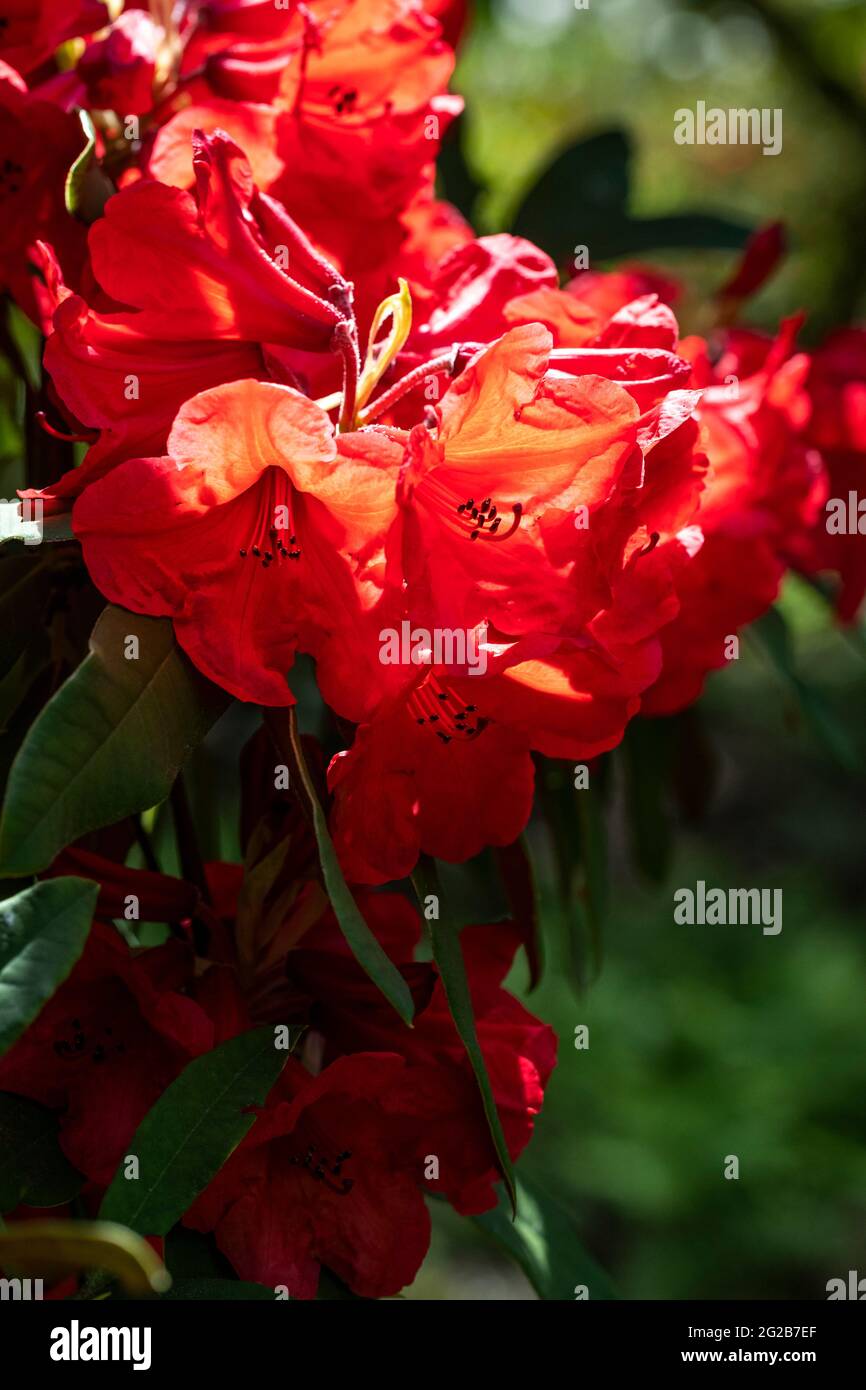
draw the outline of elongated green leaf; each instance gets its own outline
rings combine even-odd
[[[113,184],[101,168],[97,154],[95,127],[88,112],[80,109],[79,114],[83,138],[86,143],[67,173],[64,192],[67,212],[90,224],[101,215],[107,200],[116,190]]]
[[[0,1212],[6,1213],[21,1204],[37,1207],[53,1207],[69,1201],[80,1192],[85,1180],[69,1163],[59,1146],[57,1117],[48,1110],[29,1099],[6,1092],[0,1092]]]
[[[624,131],[612,129],[574,143],[558,153],[526,195],[516,215],[513,231],[542,247],[561,266],[571,261],[576,244],[587,247],[592,265],[609,258],[672,247],[738,249],[748,240],[749,227],[716,215],[692,212],[646,219],[633,217],[628,209],[632,146]]]
[[[438,917],[429,922],[435,964],[440,975],[451,1015],[474,1072],[495,1151],[515,1212],[517,1201],[514,1172],[483,1055],[478,1040],[469,986],[460,941],[459,927],[444,910],[444,901],[434,861],[421,859],[415,875],[416,888],[421,902],[432,897],[438,902]]]
[[[634,719],[628,727],[623,744],[626,770],[627,809],[635,858],[642,873],[653,882],[662,883],[667,875],[672,849],[672,828],[667,792],[671,774],[673,730],[671,720]]]
[[[597,963],[601,960],[603,926],[607,917],[610,889],[606,823],[601,793],[594,788],[590,788],[579,794],[578,804],[578,818],[580,822],[582,878],[578,888],[578,900],[587,918]]]
[[[609,1278],[583,1247],[569,1212],[537,1186],[521,1176],[517,1181],[518,1215],[512,1222],[507,1196],[502,1192],[497,1209],[472,1218],[476,1224],[516,1260],[543,1300],[570,1301],[587,1297],[591,1300],[611,1300],[617,1297]]]
[[[51,589],[53,575],[50,567],[32,554],[6,555],[0,566],[0,631],[4,635],[0,652],[0,676],[6,676],[33,638],[35,628],[43,626],[42,621],[47,599]]]
[[[268,722],[275,740],[286,756],[290,757],[296,774],[301,780],[316,837],[324,884],[342,932],[357,961],[407,1025],[411,1026],[414,1010],[411,993],[405,981],[385,952],[365,921],[346,883],[328,830],[327,821],[305,762],[294,710],[268,712]]]
[[[38,1014],[58,986],[68,975],[84,948],[99,891],[97,884],[79,878],[63,877],[39,883],[0,903],[0,1052],[7,1050]]]
[[[267,1026],[232,1039],[191,1062],[160,1098],[141,1123],[126,1152],[138,1160],[138,1177],[127,1179],[122,1163],[102,1201],[100,1216],[152,1236],[165,1235],[207,1185],[252,1126],[256,1117],[249,1107],[262,1105],[285,1063],[290,1051],[276,1048],[274,1030]]]
[[[470,165],[466,155],[465,132],[465,112],[451,122],[443,139],[436,165],[437,184],[441,187],[443,196],[463,213],[467,220],[472,221],[475,205],[483,188]]]
[[[859,773],[863,771],[862,761],[846,727],[835,714],[823,691],[802,677],[798,669],[790,632],[784,616],[775,606],[769,610],[747,630],[747,635],[755,640],[770,660],[795,701],[806,723],[815,737],[846,771]]]
[[[511,917],[520,930],[522,943],[525,949],[530,972],[529,991],[534,990],[539,983],[544,966],[544,941],[540,928],[536,884],[531,860],[525,838],[521,837],[511,845],[494,850],[494,855],[508,900]]]
[[[164,799],[186,758],[226,707],[229,697],[201,676],[176,646],[170,621],[137,616],[115,607],[108,607],[95,625],[88,657],[51,700],[30,729],[10,772],[5,810],[0,829],[0,871],[5,877],[35,873],[46,867],[63,847],[86,833],[149,808]]]

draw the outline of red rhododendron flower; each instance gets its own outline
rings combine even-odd
[[[506,319],[520,319],[535,312],[549,324],[556,344],[574,344],[580,360],[600,348],[617,349],[631,360],[637,347],[648,353],[676,352],[692,359],[691,401],[700,430],[700,447],[710,462],[696,511],[682,505],[676,510],[681,536],[653,524],[675,583],[678,617],[660,633],[664,651],[663,673],[641,704],[645,713],[670,713],[697,698],[707,673],[724,664],[727,639],[773,604],[786,563],[803,552],[823,488],[818,461],[798,437],[808,411],[803,385],[808,365],[805,355],[791,356],[795,323],[787,325],[775,346],[758,334],[730,334],[725,355],[711,368],[704,343],[694,339],[677,347],[677,323],[669,307],[653,293],[631,303],[619,303],[620,295],[637,287],[630,276],[581,275],[564,291],[541,291],[505,306]],[[765,241],[756,247],[752,259],[765,266]],[[687,498],[693,497],[686,472],[680,472]],[[668,401],[685,400],[690,394],[674,391]],[[596,306],[610,316],[605,320],[596,314]],[[552,359],[565,358],[561,346]]]
[[[162,28],[150,14],[142,10],[129,9],[119,14],[106,33],[88,44],[76,67],[76,74],[86,87],[86,104],[91,107],[117,112],[125,117],[148,112],[153,104],[155,76],[165,40]]]
[[[452,1020],[442,985],[430,964],[411,964],[421,931],[417,912],[399,895],[358,894],[368,921],[406,979],[412,980],[419,999],[414,1028],[407,1031],[352,957],[330,912],[306,932],[284,961],[287,980],[312,1002],[309,1017],[322,1038],[326,1063],[342,1053],[386,1049],[401,1053],[409,1065],[388,1106],[419,1120],[416,1156],[420,1174],[427,1154],[438,1156],[440,1177],[423,1179],[432,1190],[444,1192],[457,1210],[474,1214],[496,1205],[494,1186],[499,1178],[474,1076]],[[540,1111],[545,1086],[555,1063],[556,1043],[552,1030],[531,1015],[501,987],[519,943],[519,931],[511,924],[466,927],[461,936],[478,1034],[511,1157],[516,1160],[531,1137],[534,1117]],[[420,998],[423,976],[428,976],[427,998]]]
[[[65,211],[64,188],[67,173],[85,146],[85,137],[78,118],[29,93],[21,75],[4,62],[0,62],[0,203],[0,286],[9,290],[34,319],[41,318],[27,263],[28,248],[40,239],[52,241],[70,276],[78,276],[84,245],[83,228]]]
[[[103,0],[41,0],[4,0],[0,38],[0,59],[27,75],[51,56],[60,44],[72,38],[101,28],[106,23],[107,13]]]
[[[665,306],[674,304],[678,297],[678,286],[654,271],[636,267],[613,272],[582,272],[561,289],[546,287],[515,297],[504,309],[505,320],[511,324],[541,322],[549,327],[558,346],[581,347],[600,340],[599,336],[626,305],[653,296]],[[663,346],[657,339],[652,345]]]
[[[597,376],[555,378],[547,374],[551,336],[537,325],[511,331],[476,359],[453,383],[436,409],[440,424],[435,437],[422,425],[413,434],[409,465],[401,479],[401,499],[405,516],[405,565],[409,584],[429,592],[438,625],[470,628],[487,619],[503,632],[558,631],[582,620],[573,613],[581,598],[555,561],[565,528],[576,549],[575,509],[585,507],[589,516],[609,496],[630,454],[637,448],[638,407],[625,389]]]
[[[811,413],[805,433],[806,441],[818,449],[828,472],[828,508],[821,511],[810,540],[814,548],[803,567],[837,572],[841,580],[836,607],[842,621],[854,620],[866,592],[866,547],[862,541],[866,525],[858,508],[863,497],[866,474],[866,330],[850,329],[836,331],[812,356],[807,385]],[[845,525],[831,519],[829,502],[843,503]],[[850,499],[853,493],[857,527],[851,528]]]
[[[461,102],[443,95],[453,67],[453,54],[441,39],[439,26],[416,0],[346,0],[276,10],[270,2],[244,6],[232,2],[211,7],[211,25],[193,32],[184,60],[183,105],[158,132],[149,162],[150,172],[165,182],[186,186],[190,178],[186,152],[191,131],[225,129],[247,151],[259,186],[279,199],[317,245],[354,282],[360,319],[365,325],[374,307],[391,288],[396,270],[391,265],[407,235],[399,216],[432,181],[433,163],[441,133]]]
[[[238,973],[250,1018],[257,1023],[289,1021],[310,1025],[304,1049],[322,1066],[350,1053],[397,1052],[409,1063],[404,1085],[398,1085],[388,1105],[418,1120],[417,1173],[421,1174],[426,1153],[440,1155],[440,1179],[424,1176],[424,1185],[443,1191],[460,1210],[478,1212],[495,1205],[498,1172],[473,1073],[449,1012],[442,985],[432,963],[414,961],[421,929],[418,911],[402,894],[355,889],[356,899],[370,928],[411,989],[416,1007],[414,1027],[408,1030],[354,958],[317,883],[309,882],[298,892],[280,926],[247,923],[236,939],[244,955]],[[461,938],[481,1049],[487,1063],[511,1158],[516,1159],[528,1142],[555,1059],[556,1040],[551,1030],[525,1010],[502,986],[522,936],[513,923],[466,927]],[[235,917],[243,876],[240,866],[210,865],[208,874],[222,916]],[[197,995],[216,1016],[233,1013],[235,1006],[223,991],[225,971],[210,971],[200,980]],[[302,844],[309,834],[293,819],[289,844],[298,864],[303,860]]]
[[[550,335],[537,324],[510,331],[458,376],[435,412],[439,430],[415,429],[400,481],[403,539],[402,585],[389,590],[348,638],[341,669],[321,663],[318,676],[325,696],[337,711],[362,723],[349,750],[335,758],[330,770],[335,840],[348,875],[359,882],[379,882],[411,872],[420,850],[459,862],[488,845],[508,845],[523,829],[532,805],[532,750],[558,757],[591,757],[614,746],[661,668],[660,629],[677,614],[676,558],[661,545],[695,520],[704,461],[696,450],[695,393],[667,389],[690,369],[664,349],[602,349],[589,353],[589,364],[624,377],[621,385],[598,375],[549,370]],[[388,630],[471,631],[489,623],[486,671],[441,663],[383,662],[372,641],[374,622],[381,638]],[[669,325],[653,301],[625,310],[616,338],[669,336]],[[376,816],[363,808],[371,786],[376,788]],[[657,350],[665,365],[646,366]],[[570,365],[582,367],[579,350]]]
[[[756,345],[748,334],[742,344],[733,336],[727,353],[711,370],[701,343],[683,345],[683,350],[695,353],[695,374],[699,382],[712,382],[703,393],[698,413],[709,466],[698,518],[705,542],[690,564],[681,565],[677,588],[681,613],[662,633],[664,666],[661,678],[644,699],[645,712],[665,713],[682,707],[698,697],[707,673],[725,664],[727,639],[765,611],[775,600],[788,555],[811,528],[824,491],[818,460],[796,437],[805,406],[804,383],[809,364],[804,355],[788,356],[796,325],[792,321],[769,352],[763,342],[758,350],[764,361],[748,376]]]
[[[138,1124],[188,1060],[213,1046],[213,1027],[203,1009],[181,991],[191,982],[192,952],[180,942],[132,953],[113,927],[95,920],[82,957],[70,975],[15,1046],[0,1059],[0,1089],[28,1097],[60,1112],[60,1142],[69,1160],[91,1181],[108,1184]]]
[[[495,675],[455,677],[432,671],[407,676],[403,694],[384,702],[372,718],[358,729],[352,748],[333,759],[328,780],[334,796],[332,831],[345,873],[356,882],[381,883],[411,873],[421,852],[460,863],[490,845],[509,845],[523,830],[531,812],[534,780],[532,748],[556,757],[588,758],[615,746],[640,704],[639,694],[659,675],[658,647],[648,640],[615,662],[603,650],[564,645],[545,660],[518,661]]]
[[[396,1055],[359,1053],[336,1061],[315,1078],[290,1059],[265,1108],[246,1138],[183,1218],[194,1229],[215,1232],[217,1244],[241,1278],[288,1289],[291,1297],[314,1298],[321,1264],[327,1265],[362,1298],[391,1297],[414,1278],[429,1245],[430,1221],[417,1179],[413,1140],[413,1121],[396,1118],[388,1103],[404,1075],[406,1062]]]
[[[360,1296],[387,1297],[411,1279],[426,1250],[429,1232],[421,1191],[442,1191],[461,1212],[480,1212],[495,1205],[498,1174],[476,1084],[432,965],[412,962],[420,931],[418,914],[402,896],[358,893],[367,921],[413,988],[418,1008],[414,1029],[406,1029],[350,954],[330,910],[316,913],[317,889],[310,884],[271,943],[261,976],[246,982],[260,1019],[310,1021],[307,1050],[325,1067],[314,1078],[291,1060],[248,1137],[184,1219],[197,1230],[214,1230],[219,1245],[241,1277],[288,1287],[293,1297],[314,1295],[321,1262],[329,1266]],[[467,928],[463,941],[479,1036],[511,1155],[516,1158],[528,1140],[555,1057],[554,1036],[500,987],[519,940],[517,929],[498,926]],[[232,913],[239,877],[220,871],[221,911]],[[200,984],[200,997],[225,998],[224,980],[210,971]],[[280,971],[275,969],[276,940],[291,944]],[[395,1225],[407,1223],[409,1236],[397,1252]],[[425,1171],[431,1153],[438,1157],[439,1177]]]
[[[311,349],[323,351],[331,371],[335,329],[346,321],[350,291],[336,271],[318,257],[279,205],[256,192],[245,157],[226,136],[196,139],[192,159],[197,175],[196,196],[155,182],[137,184],[111,199],[89,235],[93,270],[103,292],[92,306],[77,296],[64,297],[55,317],[55,330],[46,349],[46,365],[58,393],[80,423],[101,432],[83,467],[68,474],[52,489],[54,496],[73,496],[121,459],[163,450],[173,417],[186,400],[205,388],[242,377],[275,375],[297,381],[290,368],[278,365],[279,350],[297,350],[299,372]],[[140,238],[142,224],[152,228],[147,239]]]
[[[326,413],[292,388],[248,380],[218,387],[193,397],[179,412],[168,440],[168,457],[127,461],[87,488],[75,505],[72,522],[95,582],[106,596],[136,611],[173,618],[178,640],[203,672],[240,698],[278,706],[293,702],[286,680],[296,647],[307,634],[316,650],[355,619],[365,563],[373,558],[395,512],[394,475],[400,453],[385,430],[337,436]]]

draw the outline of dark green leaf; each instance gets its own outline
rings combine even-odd
[[[186,758],[226,707],[229,697],[199,674],[176,645],[170,621],[143,617],[109,606],[101,616],[92,633],[90,654],[43,710],[26,737],[10,772],[6,805],[0,831],[0,867],[6,876],[40,872],[64,846],[87,833],[162,802]],[[138,640],[138,658],[127,659],[125,649],[130,636]]]
[[[359,964],[407,1025],[411,1026],[414,1010],[411,993],[403,977],[391,961],[366,923],[346,883],[328,830],[327,821],[306,765],[293,708],[285,711],[269,711],[267,721],[278,746],[291,762],[295,776],[300,779],[316,838],[324,884],[343,935]]]
[[[641,872],[653,882],[660,883],[666,878],[670,861],[672,842],[672,824],[667,799],[667,788],[671,766],[672,731],[669,721],[657,719],[634,719],[628,727],[623,745],[626,769],[627,809],[635,856]]]
[[[436,176],[441,189],[441,196],[458,209],[468,220],[472,221],[474,208],[483,186],[477,179],[468,162],[465,151],[465,114],[461,114],[449,125],[442,142],[439,157],[436,163]]]
[[[720,217],[693,212],[649,219],[633,218],[628,211],[631,154],[630,141],[622,131],[612,129],[573,144],[556,156],[524,199],[515,218],[513,231],[543,247],[559,266],[572,266],[575,245],[587,246],[590,264],[628,254],[675,247],[739,249],[748,238],[749,228]]]
[[[511,845],[494,850],[494,854],[508,900],[511,918],[519,928],[530,971],[529,990],[535,989],[539,983],[544,965],[544,944],[540,929],[536,889],[532,863],[525,842],[522,837]]]
[[[219,1300],[266,1301],[273,1302],[278,1301],[273,1289],[261,1284],[227,1279],[176,1279],[168,1293],[162,1295],[163,1300],[204,1301]]]
[[[0,731],[5,732],[17,711],[22,707],[38,677],[49,667],[51,660],[51,646],[48,634],[43,628],[33,633],[28,643],[11,668],[0,680]]]
[[[5,1213],[22,1204],[37,1207],[52,1207],[68,1202],[80,1192],[85,1180],[69,1163],[59,1145],[57,1119],[51,1112],[29,1099],[6,1092],[0,1092],[0,1212]]]
[[[319,1283],[316,1297],[317,1301],[360,1301],[363,1297],[356,1294],[341,1280],[329,1270],[323,1267],[320,1272]]]
[[[588,788],[575,791],[579,839],[579,857],[576,869],[575,899],[577,926],[582,928],[590,943],[594,970],[597,975],[601,967],[603,952],[603,934],[608,911],[610,892],[606,818],[603,795],[598,786],[592,782]],[[594,768],[592,774],[597,783],[600,775],[600,768]],[[572,929],[572,951],[576,953],[577,948]]]
[[[89,224],[95,221],[102,213],[105,203],[116,190],[114,186],[100,167],[96,147],[96,133],[89,113],[82,109],[79,114],[85,144],[81,152],[74,161],[67,174],[65,186],[65,203],[68,212]]]
[[[0,567],[0,581],[3,591],[0,597],[0,630],[3,634],[2,650],[0,654],[0,676],[6,676],[30,642],[36,628],[41,626],[46,601],[50,592],[53,578],[51,568],[31,554],[5,556]]]
[[[778,608],[772,608],[748,628],[748,633],[756,640],[784,682],[811,731],[842,767],[851,772],[859,773],[863,771],[862,761],[844,723],[837,717],[822,690],[806,681],[799,673],[789,630],[785,619]]]
[[[414,878],[422,908],[427,898],[434,897],[438,905],[438,915],[429,921],[434,960],[442,982],[449,1010],[474,1072],[492,1141],[501,1171],[516,1210],[516,1194],[513,1168],[483,1055],[478,1040],[471,997],[460,940],[460,929],[445,910],[445,904],[434,861],[421,859]]]
[[[0,903],[0,1053],[5,1052],[34,1019],[62,981],[67,977],[84,948],[98,895],[98,885],[76,877],[62,877],[39,883]]]
[[[127,1147],[127,1155],[138,1158],[139,1177],[126,1178],[122,1162],[103,1200],[99,1217],[118,1222],[149,1236],[165,1235],[212,1179],[255,1122],[249,1107],[262,1105],[285,1064],[289,1051],[275,1048],[274,1028],[266,1027],[237,1036],[190,1063],[146,1115]]]
[[[476,1224],[509,1253],[520,1266],[543,1300],[570,1301],[582,1296],[582,1286],[586,1287],[590,1300],[612,1300],[617,1296],[608,1277],[587,1252],[578,1238],[575,1224],[568,1211],[522,1175],[517,1181],[519,1210],[516,1219],[512,1222],[507,1196],[502,1192],[497,1209],[472,1218]]]

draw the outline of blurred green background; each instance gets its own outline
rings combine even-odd
[[[866,5],[860,0],[588,0],[588,9],[576,9],[575,0],[473,0],[454,86],[466,98],[465,152],[473,174],[484,187],[473,208],[474,220],[486,231],[506,229],[523,196],[552,157],[571,143],[614,128],[626,132],[633,146],[630,210],[640,218],[700,210],[755,225],[783,219],[793,244],[789,260],[754,305],[756,321],[768,325],[800,306],[809,309],[812,336],[837,323],[866,313],[866,258],[863,254],[863,223],[866,210]],[[767,158],[758,146],[678,146],[673,142],[674,112],[702,100],[709,106],[783,109],[782,154]],[[654,247],[653,263],[675,267],[687,276],[693,291],[682,313],[685,331],[700,331],[700,297],[728,273],[731,253],[672,254]],[[589,243],[580,208],[563,185],[561,214],[574,235],[567,244]]]
[[[864,828],[866,642],[835,630],[822,601],[802,581],[790,580],[780,605],[793,636],[797,671],[818,704],[805,709],[757,641],[742,641],[740,660],[711,678],[697,713],[715,768],[709,806],[697,821],[672,808],[674,854],[662,882],[648,882],[634,868],[622,753],[615,755],[606,818],[610,844],[609,905],[596,977],[577,986],[565,938],[575,930],[546,897],[545,933],[553,941],[542,986],[525,1002],[559,1032],[561,1056],[533,1142],[519,1165],[570,1208],[584,1241],[626,1298],[826,1298],[826,1280],[866,1266],[866,834]],[[475,7],[454,84],[467,100],[463,139],[467,162],[480,185],[473,217],[487,231],[507,227],[525,192],[556,153],[570,143],[618,127],[633,141],[630,211],[642,217],[701,210],[757,225],[782,218],[793,242],[788,261],[750,308],[750,320],[765,327],[801,306],[809,311],[812,341],[836,323],[866,318],[866,6],[841,0],[763,0],[759,3],[676,3],[672,0],[594,0],[578,11],[571,0],[503,0]],[[432,1252],[407,1298],[484,1299],[534,1298],[527,1281],[475,1228],[437,1205]],[[750,147],[677,147],[673,140],[673,111],[703,99],[710,105],[783,108],[784,148],[776,159]],[[771,886],[783,889],[784,927],[776,938],[753,927],[676,926],[672,892],[700,878],[715,886]],[[729,250],[641,253],[639,259],[689,277],[692,290],[681,309],[684,332],[701,328],[699,298],[724,280],[736,257]],[[563,214],[582,243],[581,216],[563,188]],[[722,1177],[727,1154],[740,1156],[739,1181]],[[590,1049],[574,1050],[574,1029],[589,1025]],[[521,992],[527,977],[522,966],[510,983]],[[543,834],[536,828],[535,845],[544,864]]]

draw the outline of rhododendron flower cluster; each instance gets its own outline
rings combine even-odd
[[[833,578],[842,620],[852,619],[866,588],[862,543],[827,533],[825,502],[860,486],[866,461],[866,351],[862,332],[843,332],[812,354],[798,348],[799,318],[767,337],[740,326],[739,312],[778,252],[776,237],[758,237],[717,301],[723,308],[709,337],[681,336],[675,284],[643,266],[565,276],[544,250],[508,233],[480,237],[436,192],[436,159],[461,100],[449,90],[462,8],[426,0],[180,0],[173,5],[27,2],[0,28],[0,281],[44,338],[41,422],[54,464],[21,487],[22,508],[64,527],[98,607],[107,603],[166,632],[188,688],[264,709],[266,723],[243,754],[242,863],[201,863],[181,845],[178,876],[126,864],[144,813],[165,796],[183,758],[162,752],[158,719],[136,727],[172,769],[164,792],[95,808],[28,871],[39,889],[84,881],[99,885],[80,952],[0,1063],[0,1088],[56,1114],[61,1151],[82,1176],[85,1207],[95,1213],[149,1112],[186,1072],[255,1028],[292,1029],[292,1053],[178,1217],[212,1239],[240,1278],[313,1298],[323,1266],[360,1297],[390,1297],[413,1279],[430,1242],[426,1195],[439,1194],[465,1215],[489,1211],[531,1133],[555,1059],[554,1035],[503,986],[519,946],[533,949],[527,912],[463,927],[454,956],[433,929],[433,959],[419,959],[419,939],[445,908],[422,887],[432,859],[460,865],[491,850],[510,856],[535,810],[539,770],[553,761],[587,765],[621,744],[631,720],[682,711],[730,656],[730,639],[773,604],[787,569]],[[297,733],[296,674],[311,671],[336,742],[323,749]],[[134,900],[133,920],[164,924],[156,945],[115,927]],[[172,687],[169,708],[194,698]]]

